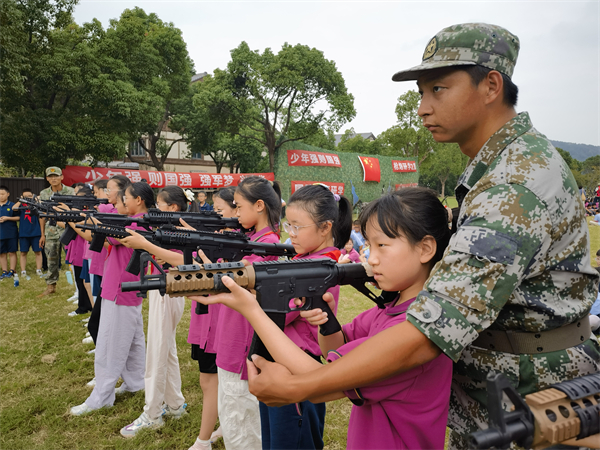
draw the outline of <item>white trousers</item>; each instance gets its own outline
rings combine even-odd
[[[102,311],[96,344],[95,361],[94,366],[95,370],[96,384],[91,394],[85,402],[91,409],[96,409],[106,406],[113,406],[115,398],[115,387],[119,377],[122,377],[127,391],[135,392],[144,388],[145,355],[145,340],[143,328],[142,306],[132,306],[116,305],[114,301],[102,299]]]
[[[181,392],[181,378],[176,343],[176,328],[182,316],[185,305],[185,297],[170,298],[168,294],[162,297],[157,290],[150,290],[148,294],[149,303],[145,376],[145,403],[144,410],[153,420],[161,416],[163,403],[174,409],[181,407],[185,400]]]
[[[241,375],[218,368],[218,413],[221,429],[223,433],[224,445],[227,450],[258,450],[262,449],[259,403],[256,397],[249,392],[247,380],[241,380]]]

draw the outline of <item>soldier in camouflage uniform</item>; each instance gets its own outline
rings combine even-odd
[[[64,230],[57,226],[46,225],[46,221],[42,218],[41,223],[42,238],[44,239],[44,248],[48,262],[48,277],[46,278],[47,286],[46,290],[37,297],[42,297],[52,294],[56,292],[56,284],[59,278],[60,236]],[[50,183],[50,187],[42,190],[39,196],[41,200],[49,200],[53,194],[64,195],[75,195],[73,188],[66,186],[62,184],[63,177],[61,168],[55,167],[48,167],[46,170],[46,180]]]
[[[458,142],[462,152],[472,158],[455,191],[460,208],[456,230],[442,260],[434,268],[423,290],[408,309],[407,321],[373,337],[337,362],[309,374],[289,376],[280,368],[259,360],[260,375],[250,374],[250,390],[261,400],[273,404],[317,398],[328,393],[365,385],[431,360],[441,351],[455,362],[449,421],[453,431],[450,448],[467,448],[465,436],[488,424],[485,377],[491,371],[504,373],[523,396],[558,382],[597,372],[600,367],[600,346],[589,328],[588,313],[598,290],[598,273],[591,267],[589,233],[575,180],[563,159],[545,136],[534,129],[527,113],[516,114],[514,107],[518,91],[511,80],[519,49],[519,39],[503,28],[485,24],[460,24],[442,30],[427,45],[421,65],[394,74],[394,81],[417,80],[422,97],[419,114],[437,142]]]

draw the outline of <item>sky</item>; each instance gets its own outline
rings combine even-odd
[[[356,118],[342,128],[339,134],[351,127],[358,133],[372,132],[376,135],[396,124],[395,108],[399,96],[417,85],[412,81],[396,83],[391,81],[393,73],[419,64],[426,45],[439,30],[455,23],[484,22],[503,26],[520,38],[521,49],[512,80],[520,89],[517,111],[528,111],[536,129],[553,140],[600,145],[600,1],[382,1],[179,1],[175,0],[143,1],[80,0],[74,11],[75,21],[80,24],[96,18],[107,28],[111,19],[117,19],[124,9],[137,6],[167,22],[171,22],[181,31],[197,73],[224,69],[230,60],[230,51],[246,40],[251,49],[263,52],[266,47],[278,52],[284,43],[306,45],[322,50],[326,59],[334,61],[345,79],[347,90],[355,96]]]

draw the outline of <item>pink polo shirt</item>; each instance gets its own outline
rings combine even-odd
[[[96,275],[103,276],[104,271],[104,267],[107,257],[107,250],[104,246],[100,253],[96,252],[90,251],[88,245],[88,250],[85,255],[86,258],[91,260],[89,271],[91,275],[92,274]],[[98,207],[98,211],[102,213],[107,213],[118,214],[117,210],[115,206],[111,204],[99,204]]]
[[[79,267],[83,267],[84,246],[85,240],[81,236],[77,235],[77,237],[69,244],[68,253],[68,258],[69,262],[75,266]]]
[[[300,312],[291,312],[286,315],[286,322],[284,332],[298,347],[305,351],[317,356],[321,356],[321,350],[318,341],[319,328],[310,324],[306,319],[300,317]],[[339,255],[339,250],[334,247],[328,247],[317,252],[295,256],[293,259],[315,259],[327,257],[325,254],[333,252],[336,256]],[[339,298],[340,286],[334,286],[327,291],[333,294],[335,301],[335,307],[333,312],[337,315],[337,307]],[[296,306],[291,304],[292,307]]]
[[[110,248],[104,269],[104,274],[102,282],[102,298],[112,301],[119,305],[133,306],[137,306],[141,304],[143,299],[137,296],[137,291],[127,292],[122,292],[120,288],[122,282],[139,281],[139,275],[133,275],[125,270],[130,260],[134,250],[120,244],[118,240],[111,238],[106,239],[112,247]],[[143,228],[135,224],[126,227],[136,230],[140,230]],[[131,217],[140,217],[144,214],[139,213]]]
[[[222,369],[230,372],[241,373],[241,380],[248,380],[247,373],[246,360],[251,343],[253,334],[253,329],[248,321],[241,314],[234,310],[227,307],[222,307],[219,312],[216,334],[216,365]],[[279,237],[267,227],[256,232],[249,234],[250,239],[256,242],[275,243],[281,242]],[[268,256],[262,257],[254,255],[250,255],[243,258],[252,263],[264,261],[269,261],[278,260],[277,256]]]
[[[347,440],[347,449],[443,449],[448,414],[452,369],[452,362],[446,355],[442,354],[432,361],[408,371],[368,386],[345,392],[354,404],[349,421]],[[348,342],[336,350],[329,351],[328,361],[334,361],[347,353],[369,338],[382,331],[406,320],[406,311],[414,298],[399,305],[395,305],[395,301],[387,304],[385,310],[375,307],[360,314],[349,324],[343,326],[343,330]]]
[[[348,253],[344,248],[340,250],[341,255],[349,254],[350,260],[354,263],[359,263],[360,261],[360,256],[358,252],[355,251],[357,250],[351,249],[350,253]]]

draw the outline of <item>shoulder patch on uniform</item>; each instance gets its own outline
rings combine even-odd
[[[461,226],[450,240],[450,249],[455,251],[472,255],[483,260],[488,260],[495,263],[500,263],[505,265],[509,265],[513,263],[517,252],[518,246],[517,240],[506,234],[487,228],[471,226]]]

